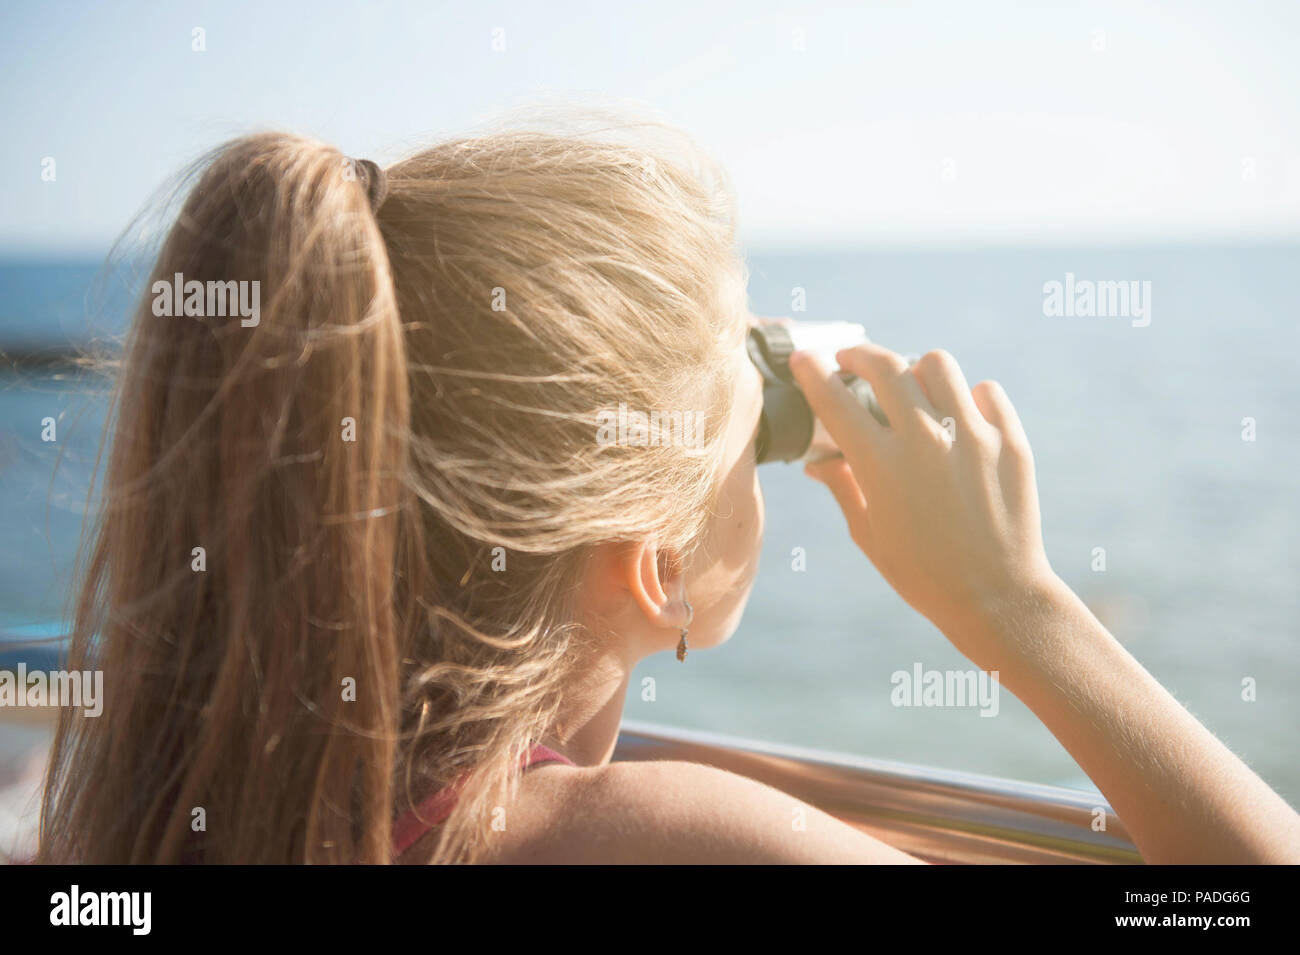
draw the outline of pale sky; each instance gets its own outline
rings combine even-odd
[[[101,251],[177,168],[227,137],[258,129],[277,128],[318,136],[351,154],[385,162],[523,104],[594,96],[643,104],[684,129],[728,168],[738,195],[742,240],[751,248],[1247,241],[1300,238],[1300,5],[1292,0],[1243,4],[880,2],[861,5],[665,2],[341,3],[343,2],[116,3],[5,4],[0,23],[4,65],[0,146],[0,253]],[[40,178],[45,157],[55,159],[55,182]],[[192,50],[195,27],[204,30],[205,51]]]

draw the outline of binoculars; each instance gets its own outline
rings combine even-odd
[[[793,377],[789,367],[789,356],[797,350],[819,353],[833,366],[838,350],[869,342],[863,326],[845,322],[786,322],[751,327],[747,343],[748,354],[764,379],[763,410],[755,442],[756,461],[760,464],[775,461],[813,461],[838,456],[839,450],[822,424],[816,418]],[[857,376],[841,372],[842,380],[855,399],[885,426],[889,421],[880,408],[868,383]]]

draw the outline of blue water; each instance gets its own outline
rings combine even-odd
[[[752,257],[751,300],[757,314],[862,321],[874,339],[906,353],[944,346],[958,357],[972,382],[988,377],[1001,380],[1019,409],[1035,449],[1048,550],[1054,566],[1156,677],[1290,801],[1300,803],[1296,732],[1300,724],[1300,500],[1300,428],[1298,247],[1226,249],[1051,250],[765,255]],[[665,653],[640,666],[625,710],[628,717],[783,742],[1070,785],[1088,785],[1069,757],[1023,706],[1003,692],[999,716],[983,719],[975,709],[897,708],[889,703],[895,670],[966,668],[965,662],[936,631],[890,591],[849,541],[828,493],[794,468],[773,464],[763,472],[769,523],[759,578],[743,625],[731,642],[716,651],[692,653],[684,665]],[[79,391],[75,382],[9,375],[0,382],[0,624],[8,627],[56,616],[64,601],[103,410],[102,400]],[[94,263],[0,267],[0,349],[19,337],[38,343],[78,333]],[[1046,318],[1042,286],[1069,273],[1088,279],[1151,281],[1151,324],[1137,329],[1126,318]],[[59,418],[58,444],[40,442],[40,421]],[[1242,441],[1242,418],[1255,418],[1258,440]],[[805,290],[807,312],[791,313],[794,288]],[[1257,681],[1257,701],[1242,700],[1244,678]],[[1097,546],[1106,549],[1106,571],[1090,569]],[[791,568],[796,546],[806,550],[806,571]],[[654,701],[642,700],[643,677],[654,677]],[[113,328],[112,309],[95,319],[100,330]]]

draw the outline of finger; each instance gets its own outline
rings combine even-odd
[[[893,426],[897,428],[905,422],[927,415],[937,420],[938,416],[905,359],[893,351],[874,344],[863,344],[838,352],[836,357],[841,368],[867,380],[876,396],[878,402]]]
[[[844,458],[832,458],[807,464],[804,470],[808,476],[829,488],[846,517],[853,521],[865,515],[867,503],[848,463]]]
[[[870,526],[867,519],[868,504],[848,462],[841,457],[806,464],[805,472],[808,476],[828,487],[844,515],[852,538],[864,552],[870,553]]]
[[[838,373],[819,354],[808,352],[795,352],[790,356],[789,367],[816,417],[821,421],[837,445],[847,457],[860,452],[870,454],[872,445],[883,437],[884,429],[846,388]]]
[[[1028,448],[1028,439],[1018,415],[1005,391],[997,381],[982,381],[971,390],[972,399],[985,420],[999,430],[1005,440],[1017,446]]]
[[[950,353],[943,350],[933,350],[921,357],[912,367],[913,373],[920,382],[930,402],[941,416],[952,416],[955,421],[964,426],[982,425],[984,420],[975,402],[965,377],[959,365]]]

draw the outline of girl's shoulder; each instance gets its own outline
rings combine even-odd
[[[681,761],[617,762],[595,767],[544,765],[528,773],[516,799],[503,815],[500,842],[489,861],[505,864],[624,864],[872,862],[914,862],[918,861],[780,790],[713,766]]]

